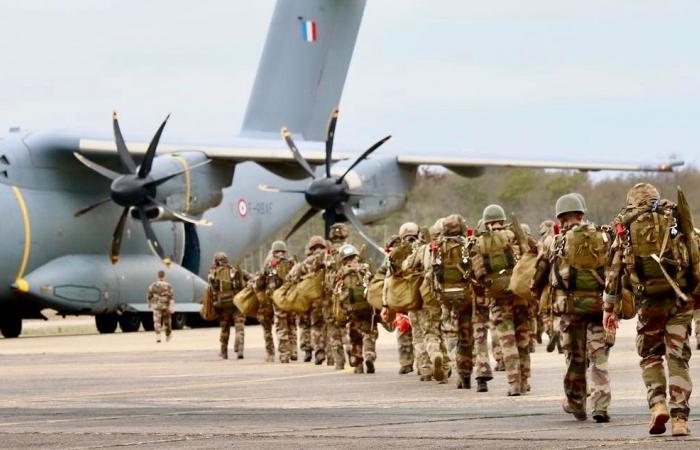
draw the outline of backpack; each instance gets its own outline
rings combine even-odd
[[[448,285],[463,284],[467,283],[468,265],[468,260],[467,243],[466,239],[460,236],[445,236],[438,242],[437,255],[433,265],[436,271],[435,275],[440,285]]]
[[[652,208],[647,207],[640,209],[627,208],[616,220],[623,225],[625,231],[622,237],[626,250],[623,258],[634,296],[657,297],[662,297],[674,294],[674,290],[664,275],[658,262],[653,259],[652,254],[661,258],[661,264],[670,277],[674,279],[681,289],[688,286],[687,271],[690,265],[688,248],[679,229],[675,215],[671,207]]]
[[[414,244],[409,242],[405,242],[398,245],[392,249],[388,256],[390,265],[390,271],[391,275],[402,276],[404,275],[402,268],[403,261],[407,259],[414,251]]]
[[[349,319],[362,320],[367,320],[371,319],[373,310],[366,297],[367,288],[366,271],[359,271],[343,269],[342,278],[339,282],[334,291],[333,302],[333,311],[335,320],[338,325],[344,325]]]
[[[476,257],[474,261],[474,271],[477,279],[485,278],[485,293],[488,298],[497,298],[506,297],[512,294],[508,289],[512,272],[516,262],[514,253],[510,243],[512,232],[504,229],[487,231],[479,235],[476,245]]]

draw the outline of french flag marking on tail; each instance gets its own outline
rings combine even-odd
[[[302,30],[302,38],[307,42],[313,42],[317,41],[317,26],[315,21],[310,20],[306,20],[301,17],[300,22]]]

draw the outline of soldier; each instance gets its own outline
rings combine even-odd
[[[556,347],[559,353],[563,353],[560,340],[559,321],[553,320],[551,293],[548,286],[543,291],[539,300],[539,319],[541,320],[542,326],[549,338],[547,348],[547,352],[552,352]],[[556,235],[555,230],[559,230],[559,225],[555,225],[554,221],[550,220],[544,220],[539,227],[540,238],[538,241],[538,252],[540,255],[552,246]]]
[[[398,348],[400,369],[399,370],[400,375],[406,374],[412,372],[415,360],[414,355],[412,325],[408,316],[398,312],[392,324],[396,331],[396,336]]]
[[[530,360],[529,344],[530,334],[528,311],[528,302],[514,295],[508,288],[513,267],[520,255],[520,249],[513,232],[505,227],[505,212],[501,206],[493,204],[484,209],[482,217],[486,230],[479,235],[471,256],[473,272],[477,283],[483,286],[490,306],[490,312],[498,333],[509,384],[508,396],[517,396],[529,392]]]
[[[171,323],[171,315],[175,310],[175,298],[172,285],[165,280],[165,272],[162,270],[158,272],[158,280],[154,282],[149,286],[147,296],[148,307],[153,311],[153,320],[157,343],[161,343],[161,329],[164,328],[167,342],[171,339],[172,330]]]
[[[244,332],[245,318],[234,305],[233,298],[243,288],[251,277],[237,266],[231,266],[226,253],[218,252],[214,255],[208,276],[209,287],[213,296],[213,303],[221,329],[220,334],[220,357],[228,360],[228,346],[231,324],[235,324],[235,332],[234,349],[238,359],[243,359],[244,345]]]
[[[333,293],[334,299],[334,308],[336,312],[336,320],[340,326],[346,320],[348,326],[351,345],[351,357],[355,363],[354,368],[354,373],[364,373],[364,366],[366,366],[366,373],[370,374],[375,373],[375,367],[376,353],[375,346],[377,335],[377,329],[373,310],[366,298],[367,289],[371,274],[367,265],[360,262],[359,252],[354,246],[347,244],[340,248],[339,253],[342,264],[337,276]],[[342,350],[335,335],[334,340],[334,348]]]
[[[497,345],[497,338],[494,327],[490,325],[489,314],[489,306],[486,300],[484,288],[474,281],[473,272],[471,279],[472,284],[471,288],[474,296],[474,308],[472,322],[474,333],[475,370],[477,378],[477,392],[487,392],[488,388],[486,383],[493,378],[489,355],[488,334],[490,328],[493,350],[497,365],[495,370],[499,370],[499,363],[504,371],[505,369],[500,351],[500,346]],[[467,230],[469,248],[474,246],[478,236],[483,230],[483,222],[480,219],[475,230]],[[499,359],[495,356],[501,355]]]
[[[310,311],[304,315],[308,318],[309,328],[309,344],[312,350],[308,350],[305,359],[308,362],[315,357],[315,364],[320,365],[326,360],[326,344],[325,329],[323,313],[323,308],[324,298],[319,298],[312,303]],[[325,270],[326,246],[326,241],[320,236],[312,236],[307,245],[307,257],[302,261],[293,267],[288,276],[288,280],[292,282],[297,282],[306,275]],[[313,355],[309,354],[313,351]]]
[[[327,249],[326,268],[326,295],[324,298],[323,311],[326,333],[326,348],[330,347],[331,351],[326,354],[328,365],[335,365],[336,370],[343,370],[345,363],[345,353],[349,353],[349,338],[346,329],[336,324],[332,308],[332,297],[335,284],[335,280],[342,264],[339,255],[339,249],[346,244],[349,236],[349,228],[343,223],[336,223],[331,226],[329,232],[329,238],[330,244]],[[335,335],[335,341],[340,341],[340,351],[336,352],[332,344]],[[354,366],[354,361],[349,361],[351,366]],[[345,346],[345,352],[343,352],[343,346]]]
[[[642,377],[647,388],[647,397],[651,415],[649,434],[663,434],[670,414],[667,405],[667,379],[672,423],[672,435],[683,436],[688,434],[689,399],[692,389],[688,366],[690,355],[689,334],[693,311],[693,306],[687,295],[696,287],[697,274],[692,272],[689,249],[695,248],[691,236],[684,235],[678,226],[682,218],[676,211],[676,205],[666,200],[661,200],[658,190],[649,183],[638,183],[629,190],[626,201],[627,205],[614,220],[616,237],[613,244],[611,265],[606,279],[603,322],[607,332],[614,333],[617,327],[618,311],[623,297],[634,295],[637,312],[637,349],[641,359]],[[668,379],[664,367],[664,356],[668,365]]]
[[[530,299],[532,300],[529,304],[530,330],[531,330],[529,349],[532,354],[536,351],[536,345],[542,343],[541,331],[542,329],[539,318],[539,297],[536,299]],[[531,228],[527,223],[521,224],[521,228],[529,240],[535,246],[537,245],[537,241],[532,236]]]
[[[611,239],[607,232],[592,224],[583,222],[585,207],[579,197],[568,193],[556,201],[556,214],[561,226],[561,233],[556,236],[551,246],[539,254],[532,285],[533,297],[539,298],[545,285],[549,283],[553,298],[553,311],[559,320],[567,366],[564,382],[565,398],[563,404],[563,410],[579,420],[586,420],[586,399],[589,394],[593,412],[592,417],[598,423],[609,422],[608,408],[611,397],[607,364],[611,340],[606,336],[602,323],[602,296],[604,285],[604,275]],[[587,366],[590,370],[590,391],[587,386]]]
[[[455,366],[459,376],[458,389],[471,389],[471,374],[473,369],[474,337],[472,323],[474,297],[470,284],[470,271],[468,254],[469,248],[464,220],[460,215],[453,214],[444,218],[442,224],[442,236],[437,242],[432,252],[432,266],[440,301],[445,307],[451,311],[454,328],[457,334],[457,345]],[[486,383],[490,378],[482,376],[477,379],[481,393],[487,391]]]
[[[263,328],[266,353],[266,362],[274,362],[275,356],[275,348],[272,328],[275,320],[275,308],[272,299],[272,294],[274,290],[281,286],[281,282],[289,269],[289,265],[287,258],[287,247],[285,241],[274,241],[272,244],[261,271],[256,277],[255,286],[258,296],[259,302],[257,318]]]

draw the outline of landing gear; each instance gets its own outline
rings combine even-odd
[[[153,314],[151,313],[140,313],[139,315],[142,326],[145,331],[154,331]]]
[[[171,326],[173,330],[179,330],[183,329],[187,322],[187,315],[181,312],[177,312],[171,315]]]
[[[113,333],[116,329],[119,318],[116,313],[110,313],[106,314],[99,314],[95,316],[95,320],[96,326],[100,334],[108,334]]]
[[[124,332],[135,332],[139,330],[141,322],[138,314],[130,312],[125,312],[120,315],[118,320],[120,329]]]
[[[2,311],[0,314],[0,330],[2,334],[5,338],[14,338],[18,337],[21,333],[22,329],[22,320],[21,316],[15,313],[8,311]]]

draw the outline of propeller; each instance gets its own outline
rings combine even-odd
[[[113,128],[118,155],[123,173],[119,173],[98,164],[74,151],[74,156],[84,165],[106,178],[112,180],[108,197],[77,211],[73,216],[78,217],[94,209],[111,201],[124,208],[114,231],[110,248],[110,257],[113,264],[118,262],[123,233],[129,211],[134,208],[142,225],[150,248],[166,265],[170,265],[171,261],[164,253],[163,249],[156,236],[149,220],[147,210],[155,206],[162,208],[180,220],[201,225],[212,225],[208,221],[194,218],[183,213],[175,211],[164,204],[156,200],[157,187],[171,179],[210,162],[210,159],[191,166],[187,169],[156,178],[150,175],[158,144],[164,128],[170,116],[168,115],[157,130],[148,147],[142,162],[138,167],[128,150],[120,129],[116,111],[113,114]]]
[[[351,191],[349,186],[345,179],[348,173],[392,137],[387,136],[378,141],[362,153],[347,169],[341,176],[331,175],[332,155],[335,131],[338,117],[338,109],[334,108],[330,116],[325,143],[325,177],[318,178],[308,162],[304,159],[293,140],[290,132],[285,126],[281,130],[281,135],[297,162],[308,174],[313,179],[305,190],[291,190],[281,189],[264,184],[258,185],[259,189],[268,192],[303,194],[310,208],[292,227],[285,240],[291,236],[309,220],[319,213],[323,211],[325,237],[328,238],[331,227],[334,223],[347,220],[371,246],[381,252],[385,249],[372,239],[366,230],[348,202],[352,198],[362,197],[395,196],[379,193],[357,192]]]

